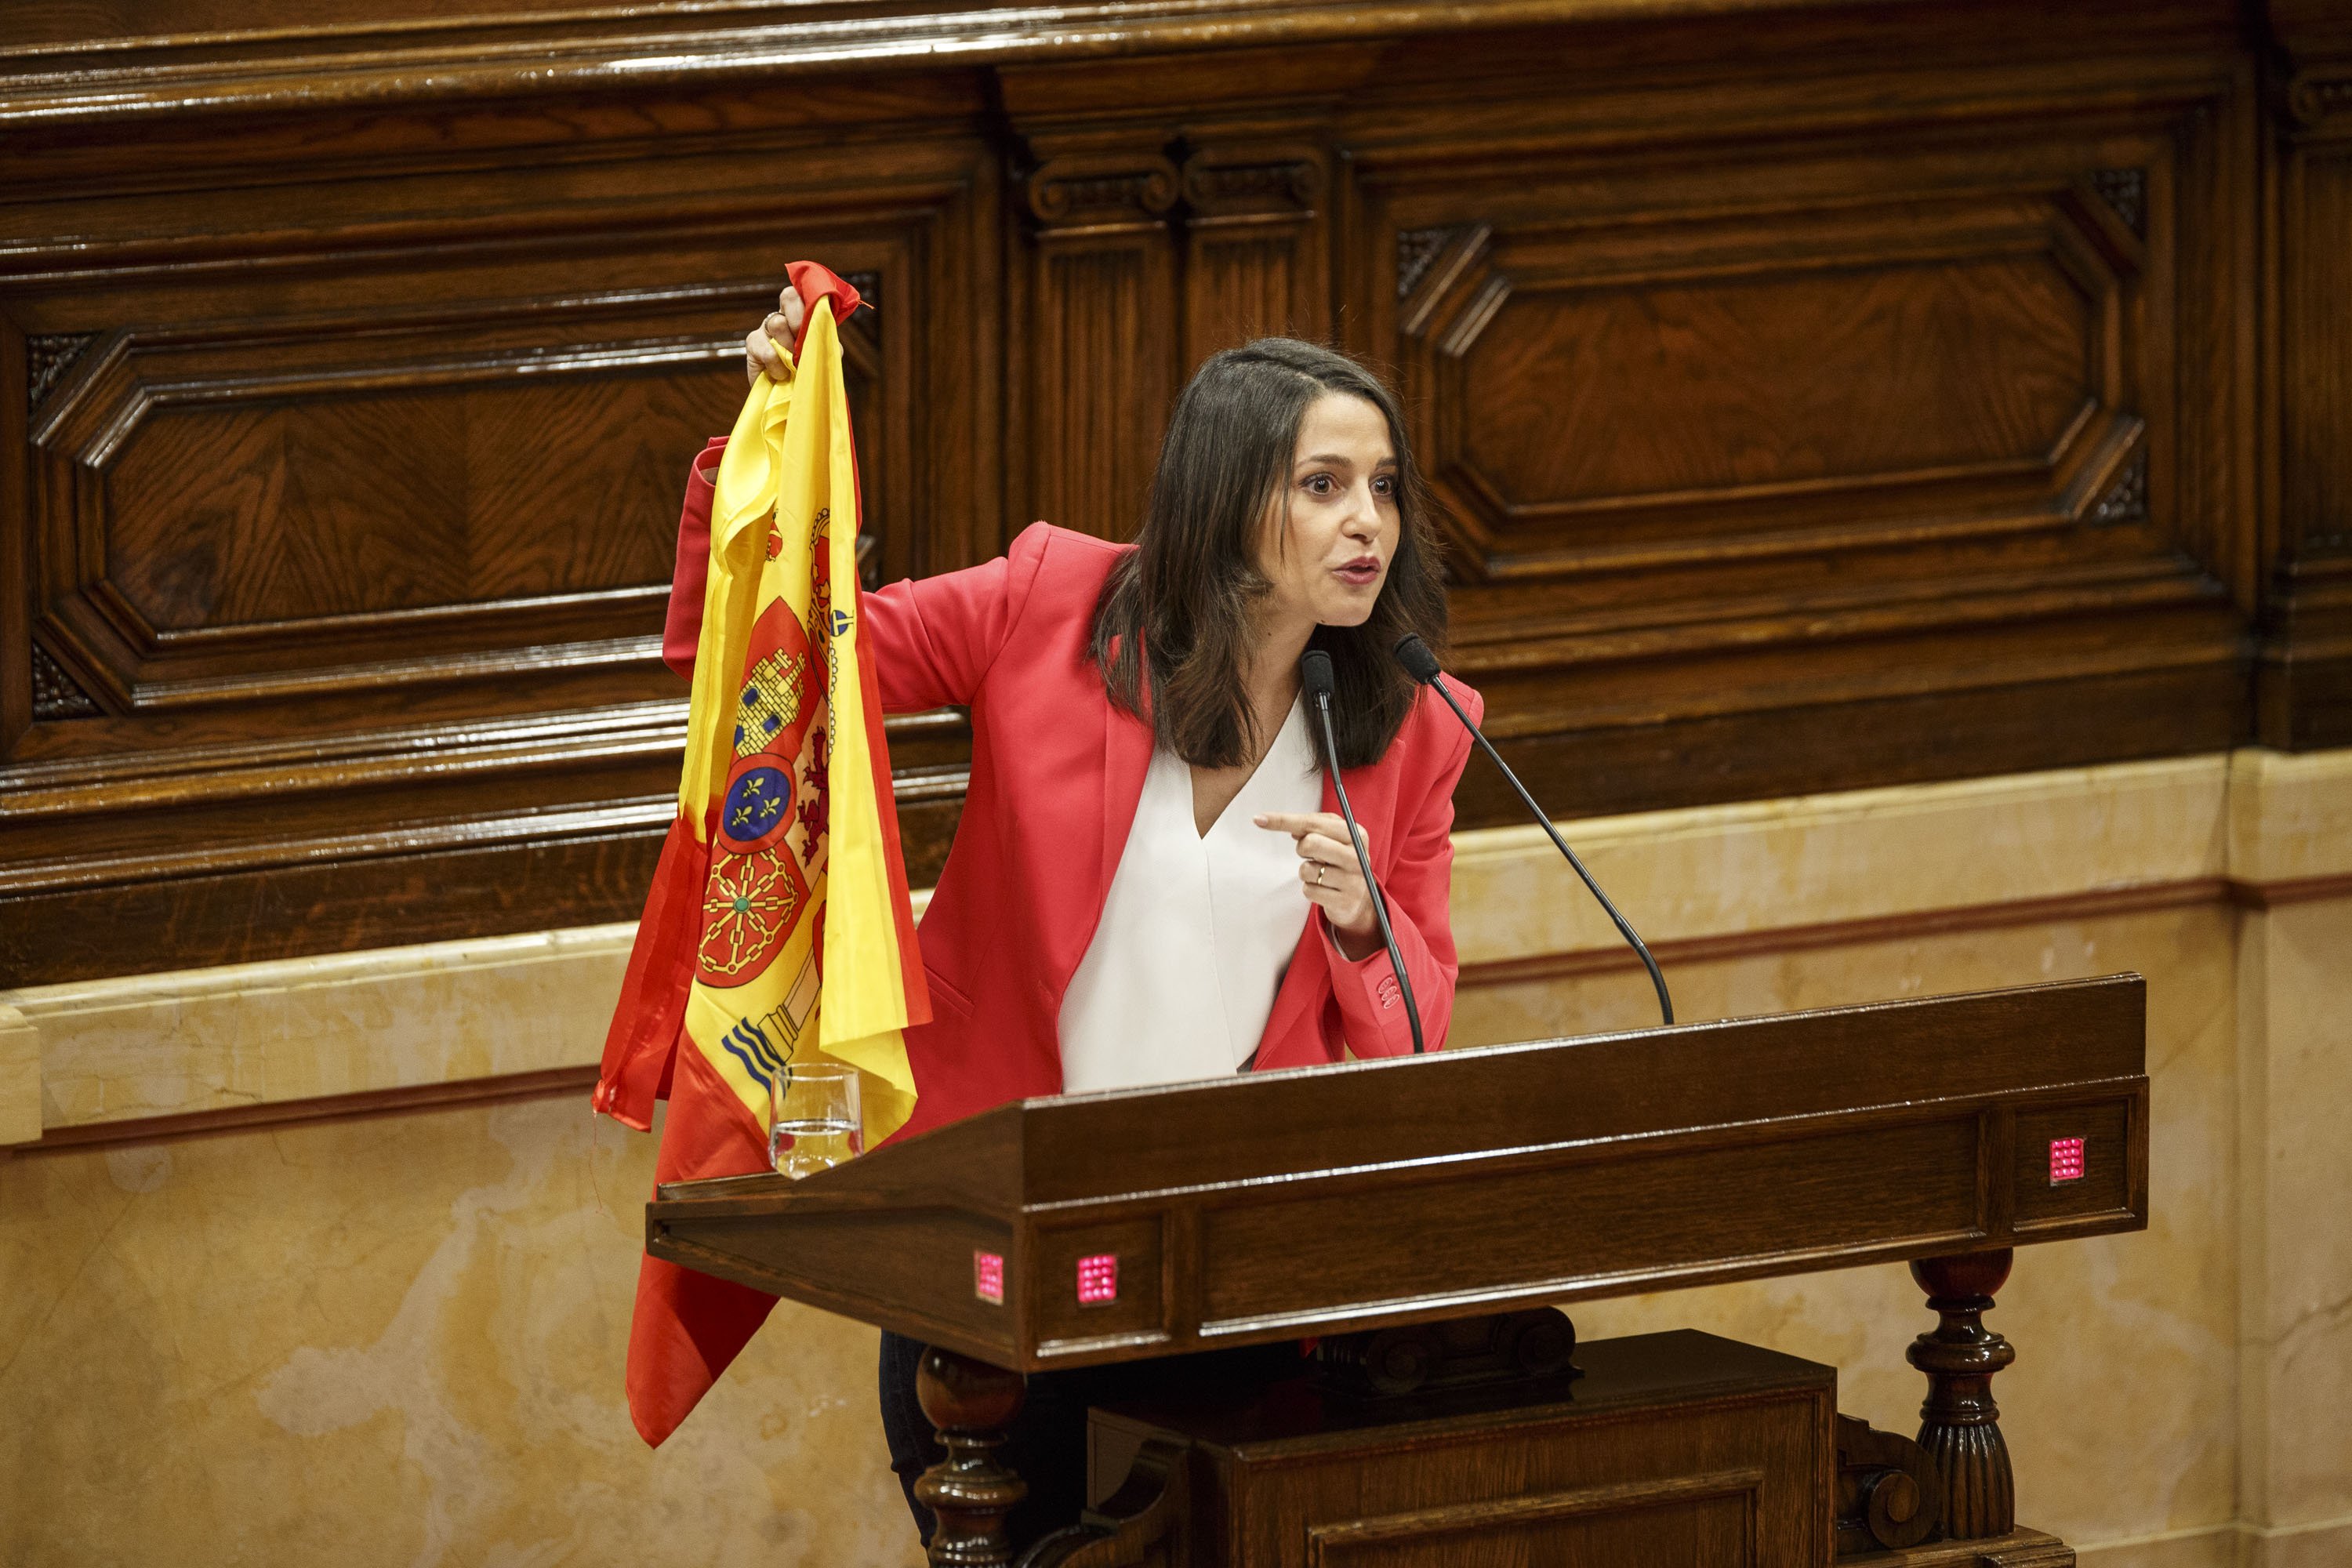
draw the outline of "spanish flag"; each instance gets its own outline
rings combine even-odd
[[[857,592],[858,491],[838,329],[860,301],[855,290],[825,268],[796,262],[790,271],[808,314],[783,384],[761,376],[747,399],[720,458],[709,529],[679,804],[640,923],[593,1100],[594,1109],[646,1131],[656,1098],[670,1100],[656,1169],[661,1183],[767,1169],[769,1075],[791,1063],[830,1058],[859,1068],[867,1147],[892,1134],[911,1115],[916,1091],[900,1031],[929,1017],[899,850],[887,750]],[[634,1422],[650,1445],[666,1439],[765,1318],[773,1298],[650,1258],[643,1259],[628,1355],[627,1389]],[[671,624],[692,623],[693,564],[683,549]]]

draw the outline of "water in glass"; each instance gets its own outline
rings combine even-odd
[[[855,1068],[830,1063],[793,1062],[771,1077],[770,1159],[775,1170],[795,1180],[837,1164],[862,1152],[862,1116],[857,1076]]]

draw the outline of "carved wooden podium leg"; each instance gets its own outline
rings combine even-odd
[[[1024,1404],[1026,1381],[1018,1373],[934,1347],[927,1351],[917,1370],[917,1395],[922,1410],[934,1426],[948,1456],[916,1481],[916,1496],[936,1514],[937,1525],[928,1552],[933,1568],[999,1568],[1013,1560],[1005,1523],[1007,1514],[1027,1493],[1026,1482],[997,1458],[996,1450]]]
[[[1927,1294],[1927,1306],[1941,1317],[1937,1329],[1916,1339],[1906,1359],[1927,1376],[1929,1387],[1917,1441],[1940,1478],[1943,1495],[1942,1533],[1966,1541],[2004,1535],[2014,1530],[2014,1493],[2011,1466],[1990,1390],[1991,1377],[2014,1361],[2014,1349],[2000,1335],[1984,1329],[1981,1318],[2011,1270],[2012,1253],[2006,1249],[1916,1261],[1910,1266],[1914,1279]]]

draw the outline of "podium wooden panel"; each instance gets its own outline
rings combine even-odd
[[[1835,1369],[1705,1333],[1681,1330],[1588,1344],[1578,1354],[1585,1375],[1574,1384],[1502,1388],[1394,1406],[1325,1400],[1303,1384],[1277,1384],[1244,1403],[1200,1399],[1097,1412],[1094,1435],[1098,1451],[1124,1437],[1129,1455],[1156,1442],[1189,1450],[1213,1529],[1191,1529],[1171,1558],[1202,1567],[1424,1568],[1434,1562],[1572,1568],[1773,1568],[1829,1558],[1828,1519],[1817,1505],[1833,1482]],[[1129,1473],[1123,1455],[1111,1453],[1113,1479]]]
[[[2146,1227],[2148,1163],[2144,981],[2123,976],[1008,1104],[797,1183],[769,1174],[662,1186],[647,1213],[651,1254],[904,1333],[932,1345],[923,1400],[950,1453],[923,1492],[944,1520],[935,1563],[1005,1563],[1001,1521],[1022,1486],[992,1458],[996,1431],[1020,1408],[1020,1373],[1265,1342],[1382,1331],[1593,1298],[1906,1259],[1940,1320],[1909,1352],[1929,1385],[1916,1443],[1839,1418],[1810,1447],[1801,1487],[1767,1463],[1775,1439],[1749,1433],[1737,1463],[1694,1458],[1653,1481],[1682,1502],[1654,1516],[1664,1539],[1711,1540],[1738,1512],[1752,1553],[1719,1560],[1806,1563],[1942,1535],[1980,1541],[1980,1562],[2070,1563],[2063,1544],[2014,1530],[2013,1487],[1990,1384],[2014,1352],[1981,1322],[2019,1246]],[[1404,1543],[1421,1527],[1447,1537],[1412,1466],[1388,1475],[1369,1458],[1394,1445],[1374,1424],[1355,1430],[1356,1521],[1298,1559],[1313,1507],[1278,1509],[1281,1545],[1189,1556],[1183,1530],[1244,1530],[1247,1489],[1220,1480],[1214,1433],[1169,1434],[1136,1451],[1137,1495],[1034,1562],[1075,1568],[1234,1562],[1396,1565],[1469,1561],[1609,1562],[1634,1517],[1561,1479],[1531,1495],[1586,1500],[1480,1513],[1473,1547]],[[1672,1397],[1656,1389],[1642,1439],[1672,1445]],[[1806,1523],[1794,1536],[1751,1533],[1794,1494]],[[1528,1462],[1567,1465],[1565,1426]],[[1761,1372],[1736,1405],[1769,1396],[1775,1374]],[[1708,1490],[1736,1469],[1755,1484]]]
[[[1822,1268],[1961,1253],[2145,1227],[2147,1215],[2143,981],[2118,978],[1257,1075],[1171,1088],[1012,1103],[798,1183],[766,1175],[666,1185],[647,1212],[649,1252],[1023,1372]],[[1076,1291],[1079,1258],[1117,1258],[1116,1297],[1089,1305]],[[2083,1176],[2052,1184],[2050,1141],[2083,1139]],[[975,1253],[1003,1259],[1002,1303],[975,1290]]]

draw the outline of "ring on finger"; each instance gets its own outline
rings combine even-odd
[[[1314,869],[1314,884],[1318,888],[1323,886],[1323,868],[1321,862],[1313,862]]]

